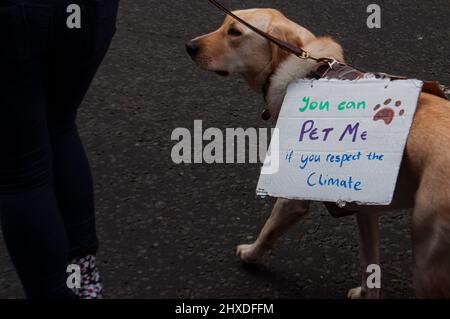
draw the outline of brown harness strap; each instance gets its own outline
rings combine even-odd
[[[428,93],[442,98],[448,100],[448,98],[444,91],[442,89],[438,81],[425,81],[423,86],[422,88],[422,92]]]
[[[355,80],[363,78],[368,74],[371,74],[374,78],[379,79],[389,79],[393,81],[398,80],[402,80],[407,79],[407,77],[395,75],[388,74],[379,72],[371,73],[365,73],[350,66],[339,62],[337,62],[331,67],[329,63],[321,62],[316,65],[311,72],[307,77],[309,79],[318,79],[325,78],[330,79],[351,80]],[[422,92],[428,93],[448,100],[448,98],[437,81],[424,81]]]

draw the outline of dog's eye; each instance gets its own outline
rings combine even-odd
[[[236,37],[238,37],[242,35],[242,32],[241,32],[235,28],[231,27],[228,30],[228,35]]]

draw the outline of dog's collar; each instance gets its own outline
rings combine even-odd
[[[267,77],[262,87],[262,90],[263,98],[267,105],[267,98],[269,90],[271,84],[271,80],[273,75],[273,72],[271,72]],[[267,108],[263,111],[262,116],[262,118],[265,122],[266,121],[270,120],[271,116],[271,115],[268,109]]]
[[[262,91],[263,97],[265,102],[267,102],[267,97],[271,82],[272,76],[273,76],[273,72],[271,72],[267,77],[262,87]]]

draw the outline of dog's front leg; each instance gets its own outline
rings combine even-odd
[[[239,245],[236,250],[237,256],[244,262],[254,262],[258,259],[261,258],[268,249],[272,248],[277,238],[284,234],[287,230],[298,222],[309,210],[309,201],[288,200],[288,199],[279,198],[276,203],[269,218],[266,222],[256,241],[252,244],[246,245]]]
[[[372,264],[380,265],[379,250],[379,228],[378,226],[379,216],[378,212],[373,209],[365,209],[365,210],[357,213],[357,221],[359,229],[360,249],[360,254],[362,278],[362,282],[361,286],[350,290],[348,293],[348,298],[353,299],[375,299],[380,297],[380,289],[374,288],[371,289],[367,287],[367,280],[370,273],[367,272],[367,267]]]

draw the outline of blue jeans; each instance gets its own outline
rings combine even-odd
[[[76,125],[77,111],[104,56],[115,32],[118,0],[0,0],[0,216],[3,234],[10,255],[28,298],[69,298],[73,296],[66,284],[66,268],[69,260],[76,257],[96,253],[98,245],[95,226],[95,215],[93,189],[90,167]],[[81,28],[68,28],[67,20],[71,13],[66,13],[68,4],[78,4],[81,9]]]

